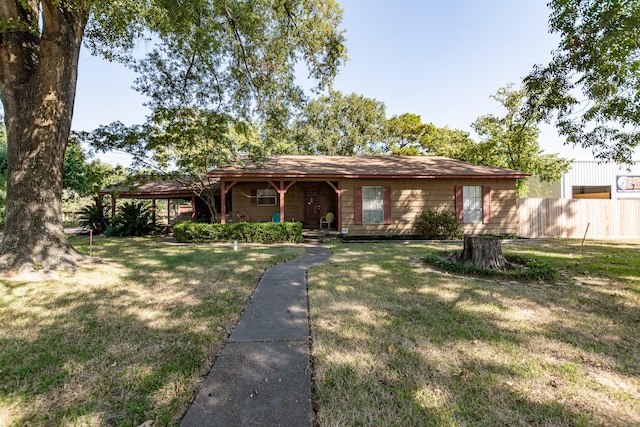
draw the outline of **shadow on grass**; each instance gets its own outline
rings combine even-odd
[[[311,317],[314,346],[318,416],[320,425],[629,425],[639,422],[639,359],[638,303],[623,289],[593,285],[516,284],[506,285],[490,280],[467,280],[427,272],[419,265],[420,246],[384,245],[337,246],[330,265],[317,268],[309,276]]]
[[[156,425],[168,425],[178,422],[196,390],[201,376],[205,374],[236,322],[247,300],[265,268],[295,257],[303,251],[298,247],[251,247],[235,252],[215,246],[169,246],[146,239],[96,239],[92,253],[108,261],[82,269],[77,275],[50,282],[32,283],[0,282],[0,318],[4,327],[0,337],[0,425],[100,425],[135,426],[153,419]],[[81,252],[88,253],[88,239],[78,237],[73,241]]]

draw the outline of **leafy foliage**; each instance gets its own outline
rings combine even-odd
[[[457,129],[451,129],[447,127],[433,129],[426,138],[426,148],[429,155],[433,155],[442,156],[478,164],[483,160],[483,153],[476,149],[477,144],[470,136],[469,132]]]
[[[181,242],[226,242],[235,241],[251,243],[271,243],[294,242],[298,243],[302,241],[302,224],[298,222],[270,223],[242,223],[220,224],[211,224],[189,221],[185,221],[176,224],[172,227],[175,238]]]
[[[142,125],[126,126],[119,122],[100,127],[91,133],[85,133],[81,136],[93,146],[102,149],[117,148],[133,154],[136,168],[147,170],[138,172],[137,176],[148,175],[154,179],[163,178],[176,180],[202,198],[209,208],[212,219],[218,217],[215,205],[216,190],[213,182],[206,176],[206,172],[216,167],[233,162],[243,153],[255,158],[261,156],[262,148],[255,128],[224,114],[185,107],[171,109],[161,109],[151,116],[148,122]]]
[[[142,201],[127,201],[118,207],[118,212],[113,218],[110,225],[105,231],[106,236],[144,236],[158,231],[158,227],[153,220],[153,214],[149,204]]]
[[[183,107],[230,117],[238,121],[260,120],[274,123],[287,122],[290,112],[305,97],[295,75],[305,67],[317,90],[327,88],[346,58],[343,31],[339,27],[343,13],[336,1],[276,0],[244,1],[240,0],[140,1],[35,1],[13,0],[3,2],[0,8],[0,37],[3,53],[0,57],[2,101],[10,124],[7,133],[9,151],[13,156],[9,166],[18,172],[9,174],[8,196],[11,200],[0,260],[5,268],[37,263],[51,266],[74,262],[77,257],[63,232],[59,189],[62,179],[63,157],[70,131],[76,86],[78,53],[83,42],[94,54],[127,64],[140,74],[135,87],[146,97],[153,116],[165,110],[178,111]],[[38,194],[28,190],[31,182],[40,182],[47,173],[51,178]],[[32,205],[33,215],[22,216],[20,203]],[[31,224],[39,224],[43,233],[30,233]],[[147,50],[144,57],[138,57],[142,50],[134,48],[143,44]],[[150,126],[164,123],[150,121]],[[44,244],[49,250],[39,251]]]
[[[463,234],[456,217],[455,213],[443,210],[428,209],[418,214],[414,223],[415,228],[417,233],[426,239],[433,240],[452,240],[462,238]]]
[[[106,230],[110,223],[109,216],[110,211],[108,206],[104,205],[100,197],[94,197],[92,203],[80,209],[77,213],[77,218],[81,226],[92,230],[96,233],[102,233]]]
[[[526,88],[514,89],[511,84],[498,90],[493,98],[501,104],[505,111],[505,116],[484,115],[480,117],[474,122],[473,127],[482,139],[479,143],[475,141],[465,132],[446,128],[436,129],[426,137],[426,145],[430,154],[453,158],[480,165],[503,167],[530,173],[545,182],[557,182],[561,180],[562,174],[569,169],[571,162],[554,154],[545,154],[539,145],[538,138],[537,118],[527,113],[524,107],[529,98]],[[526,197],[528,189],[526,180],[518,180],[517,185],[518,197]]]
[[[526,88],[514,89],[511,84],[499,89],[493,98],[505,108],[506,114],[502,117],[497,117],[493,115],[486,115],[477,119],[473,126],[483,140],[478,146],[478,151],[486,154],[485,160],[479,164],[505,167],[533,174],[546,182],[557,182],[561,180],[563,174],[569,170],[571,162],[554,154],[543,154],[538,141],[539,132],[535,118],[527,114],[523,114],[523,107],[528,95]],[[517,183],[518,197],[525,197],[527,192],[527,180],[520,179]]]
[[[88,161],[85,152],[79,142],[79,134],[74,134],[67,145],[63,168],[63,184],[64,188],[75,196],[83,197],[96,195],[98,191],[106,186],[111,185],[125,178],[128,174],[125,169],[120,166],[114,167],[98,160]]]
[[[387,144],[387,152],[393,155],[411,155],[413,156],[427,153],[427,144],[429,136],[435,132],[435,127],[432,123],[426,124],[422,123],[420,115],[405,113],[398,116],[393,116],[386,122]]]
[[[560,36],[560,42],[549,65],[536,65],[524,81],[531,95],[528,101],[529,113],[554,122],[567,143],[592,149],[596,157],[621,162],[630,162],[634,149],[640,144],[640,104],[638,94],[640,86],[640,25],[640,0],[551,0],[548,4],[551,9],[549,24],[550,31]]]
[[[355,155],[378,154],[382,152],[381,144],[384,138],[384,130],[386,119],[384,103],[354,93],[345,95],[339,91],[331,90],[328,95],[324,95],[307,103],[293,123],[288,145],[273,148],[279,154]]]
[[[322,88],[333,79],[341,62],[345,59],[342,32],[337,29],[341,19],[341,11],[335,1],[312,2],[300,1],[277,2],[269,1],[235,2],[198,0],[171,10],[172,16],[161,16],[158,38],[162,41],[142,60],[136,61],[133,66],[140,74],[136,89],[150,98],[150,107],[154,112],[164,108],[172,109],[187,106],[250,118],[255,112],[269,120],[279,120],[286,116],[288,108],[302,100],[302,91],[294,82],[294,70],[300,59],[307,64],[310,76]]]

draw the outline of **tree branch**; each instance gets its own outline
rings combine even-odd
[[[225,10],[225,15],[230,25],[235,38],[241,51],[242,60],[245,70],[246,75],[249,82],[254,90],[258,103],[261,104],[260,92],[258,87],[253,80],[251,76],[250,68],[248,64],[248,57],[242,38],[238,29],[235,21],[226,7]]]

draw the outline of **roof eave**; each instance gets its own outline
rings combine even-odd
[[[488,178],[495,179],[517,179],[530,178],[531,174],[489,174],[485,175],[469,174],[443,175],[404,175],[356,174],[287,174],[265,173],[231,173],[219,174],[209,173],[208,176],[223,179],[260,178],[273,179],[277,178],[282,179],[484,179]]]

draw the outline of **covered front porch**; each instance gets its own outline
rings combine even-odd
[[[342,190],[340,181],[293,180],[221,180],[220,184],[221,194],[221,223],[238,221],[255,222],[274,222],[297,221],[301,222],[304,228],[312,230],[323,228],[337,230],[341,229],[341,222]],[[332,215],[334,220],[328,222]]]

